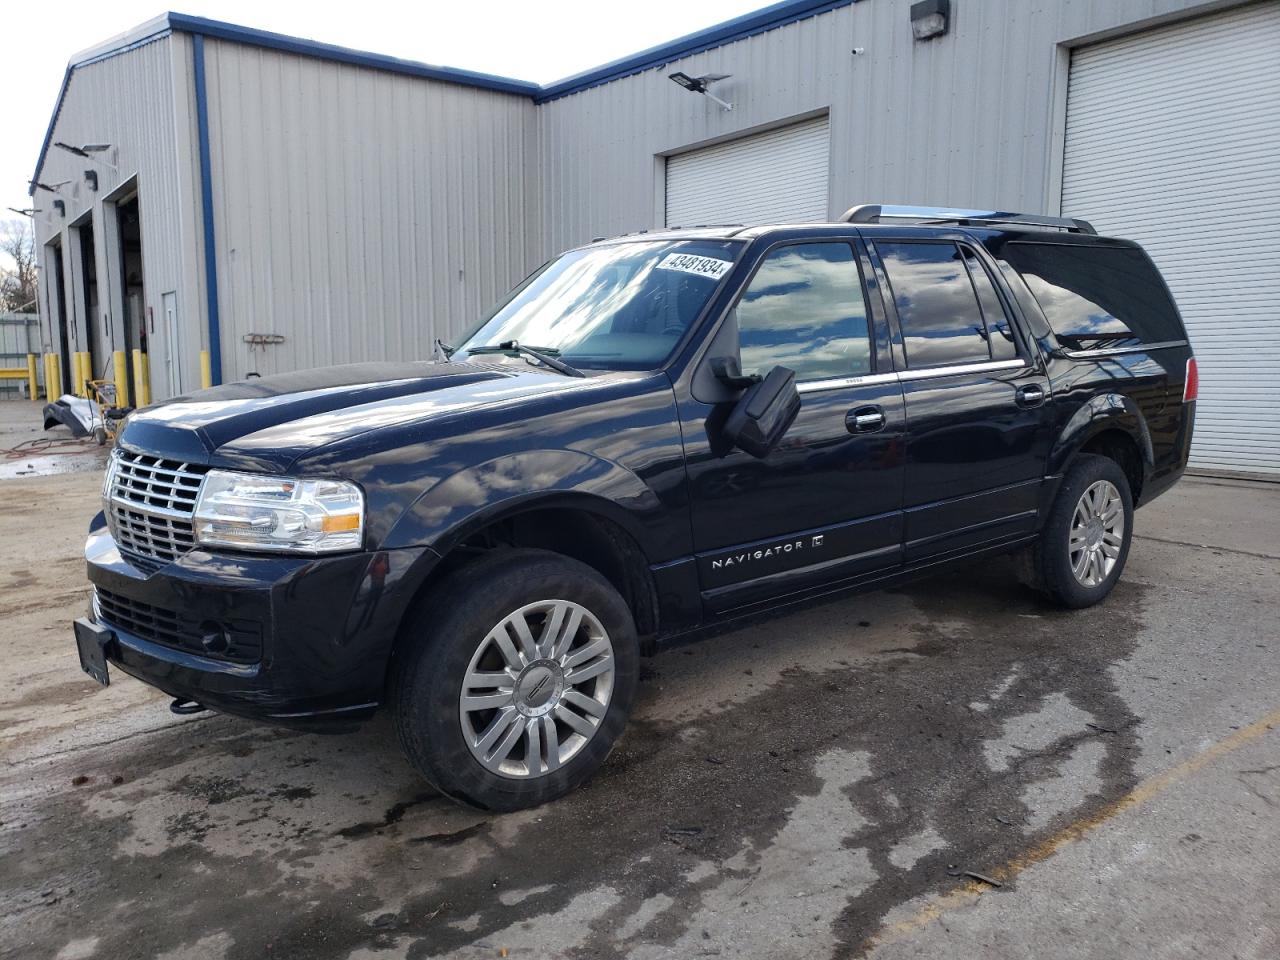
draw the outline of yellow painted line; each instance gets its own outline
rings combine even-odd
[[[1031,866],[1046,860],[1062,848],[1083,838],[1121,813],[1144,804],[1218,759],[1250,743],[1280,724],[1280,708],[1214,744],[1194,756],[1141,783],[1091,816],[1076,821],[990,872],[991,877],[1001,883],[1007,883]],[[902,940],[931,923],[950,910],[973,902],[990,887],[977,881],[970,881],[935,898],[907,919],[891,924],[863,942],[854,952],[853,956],[864,956],[879,946]]]

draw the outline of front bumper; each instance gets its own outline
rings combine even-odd
[[[382,700],[388,663],[399,622],[435,558],[428,549],[411,548],[320,557],[292,557],[236,555],[195,550],[149,575],[123,558],[100,513],[93,521],[85,549],[89,578],[94,588],[90,617],[116,634],[106,650],[109,663],[176,698],[194,700],[214,710],[288,725],[347,727],[369,716]]]

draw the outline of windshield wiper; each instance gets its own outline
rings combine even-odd
[[[586,376],[586,374],[551,354],[560,352],[554,348],[536,348],[525,346],[514,340],[483,346],[465,348],[468,354],[494,354],[499,353],[520,354],[533,359],[568,376],[581,378]]]

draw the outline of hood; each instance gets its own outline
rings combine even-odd
[[[192,463],[211,463],[244,468],[283,471],[307,452],[361,433],[399,423],[419,422],[442,414],[520,398],[589,387],[594,378],[574,379],[528,367],[470,362],[356,363],[242,381],[202,390],[131,414],[118,442],[130,451]]]

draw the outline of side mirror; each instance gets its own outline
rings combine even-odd
[[[731,389],[744,389],[760,382],[762,378],[757,374],[746,375],[742,374],[738,359],[734,357],[723,356],[713,358],[710,362],[710,367],[716,379]]]
[[[750,386],[732,409],[722,429],[725,436],[731,443],[754,457],[763,458],[769,454],[793,423],[800,409],[801,400],[796,387],[794,370],[776,365],[761,381]]]

